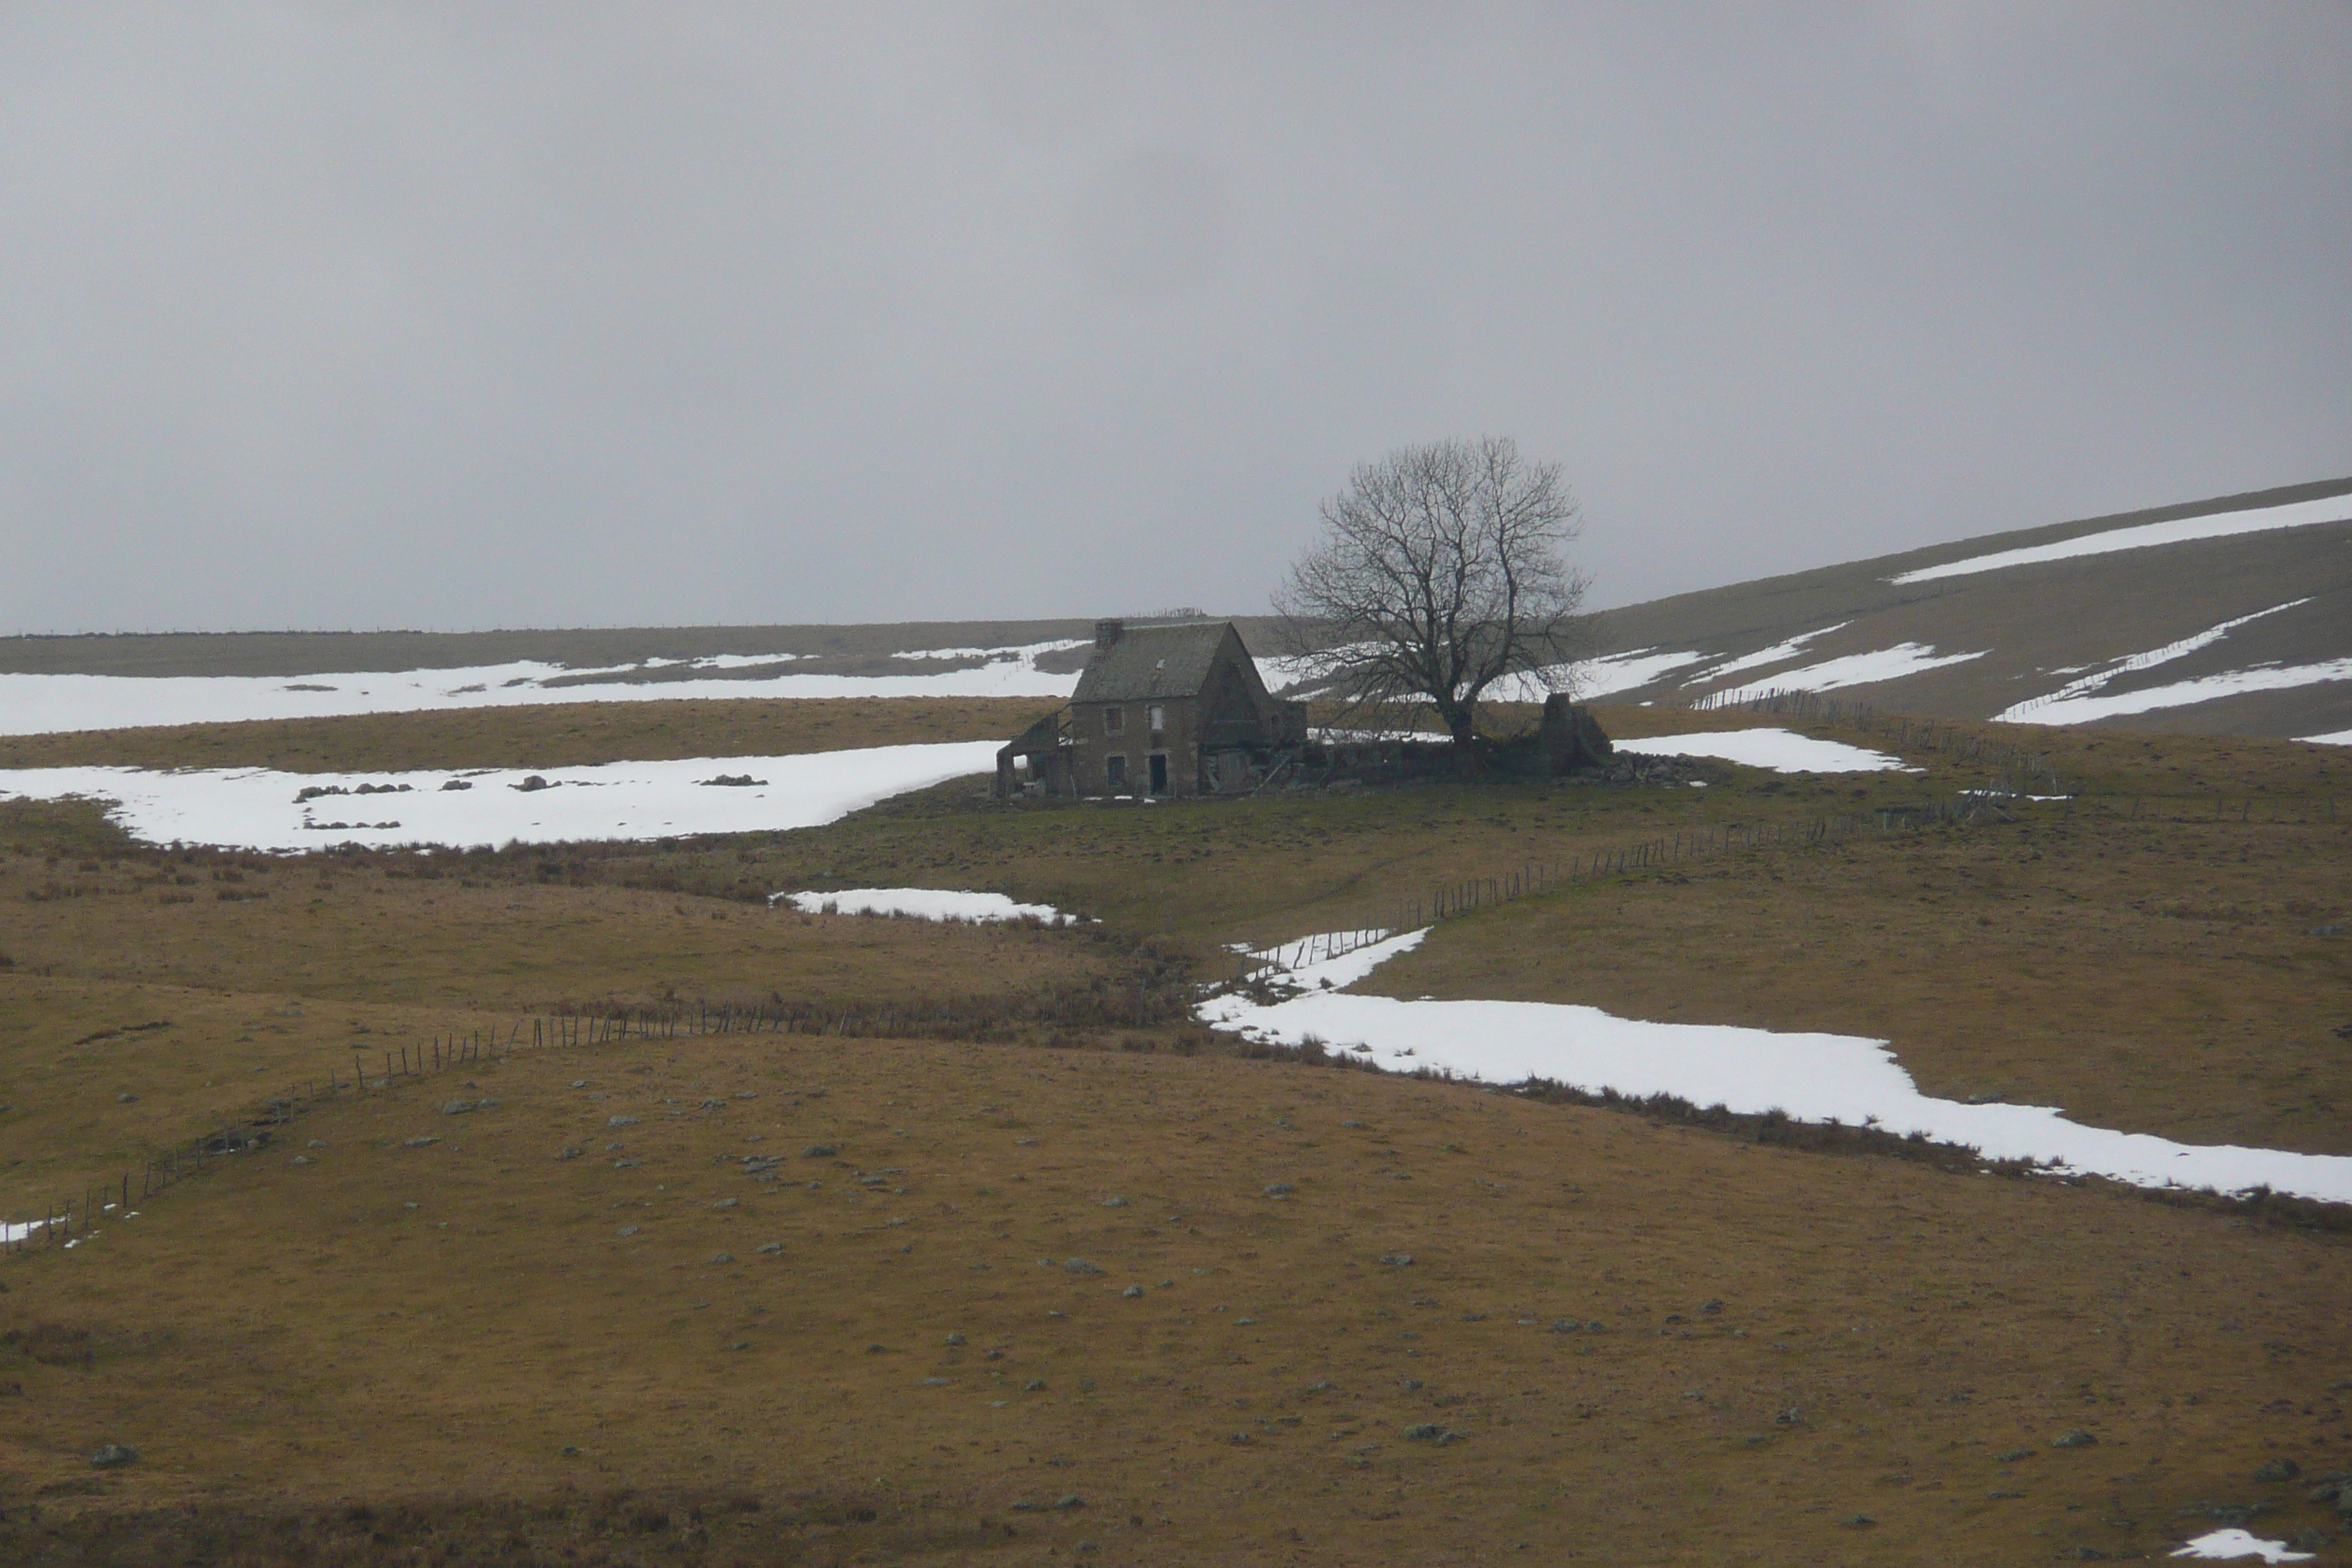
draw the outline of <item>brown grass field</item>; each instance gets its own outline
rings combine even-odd
[[[1419,888],[1726,823],[1790,824],[1950,797],[1984,771],[1920,748],[1922,773],[1791,779],[1710,764],[1707,789],[1450,784],[1146,808],[1000,806],[954,784],[809,831],[666,845],[566,846],[479,854],[169,855],[122,843],[89,806],[0,806],[0,1215],[21,1219],[310,1082],[337,1081],[269,1141],[103,1218],[89,1240],[0,1256],[0,1561],[66,1563],[2001,1563],[2155,1554],[2223,1521],[2273,1537],[2343,1533],[2305,1487],[2352,1464],[2352,1231],[2315,1212],[2180,1204],[1941,1161],[1801,1151],[1634,1115],[1246,1054],[1180,1023],[1192,984],[1231,969],[1218,944],[1347,926]],[[1448,921],[1376,989],[1586,1002],[1634,1016],[1843,1030],[1886,1038],[1930,1093],[2004,1092],[2104,1125],[2336,1152],[2352,1150],[2352,950],[2344,939],[2352,759],[2316,746],[2098,731],[2030,733],[2075,795],[1992,821],[1727,853],[1592,879]],[[76,737],[68,759],[385,768],[814,749],[824,716],[743,702],[418,718]],[[897,1014],[951,998],[961,1027],[877,1037],[703,1035],[509,1054],[347,1092],[353,1061],[555,1011],[772,1001]],[[1101,928],[985,930],[772,911],[767,891],[882,883],[997,888],[1100,914]],[[1010,728],[978,704],[884,710],[890,739],[953,739]],[[1619,735],[1761,721],[1628,708],[1603,716]],[[2252,1479],[2279,1458],[2305,1472],[2294,1486]],[[94,1468],[110,1440],[139,1459]]]

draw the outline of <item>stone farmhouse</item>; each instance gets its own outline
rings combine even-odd
[[[998,752],[996,792],[1000,799],[1023,795],[1066,797],[1161,797],[1247,794],[1307,742],[1306,704],[1271,697],[1233,623],[1211,620],[1130,626],[1121,620],[1097,622],[1095,649],[1066,707],[1041,720]]]

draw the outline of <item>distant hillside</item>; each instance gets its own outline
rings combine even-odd
[[[1778,689],[1832,692],[1911,714],[2204,733],[2352,739],[2352,477],[1995,534],[1612,609],[1596,616],[1598,657],[1577,672],[1584,695],[1626,703],[1694,704]],[[0,638],[0,733],[651,697],[1064,697],[1090,650],[1089,619],[827,626],[637,627],[437,634],[409,632],[120,635]],[[1270,618],[1235,617],[1274,687],[1289,678]]]
[[[1906,713],[2053,723],[2104,723],[2141,730],[2282,737],[2352,731],[2352,477],[2012,531],[1612,609],[1597,617],[1602,658],[1588,670],[1585,690],[1618,701],[1678,703],[1776,689],[1832,691]]]

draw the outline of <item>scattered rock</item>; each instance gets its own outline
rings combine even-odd
[[[761,1245],[757,1249],[761,1255],[779,1255],[784,1250],[783,1244],[779,1241]]]
[[[1044,1391],[1047,1386],[1042,1379],[1031,1379],[1024,1384],[1024,1391],[1030,1392]]]
[[[2052,1447],[2059,1448],[2071,1448],[2095,1446],[2097,1440],[2094,1435],[2084,1429],[2074,1429],[2063,1434],[2053,1441]]]
[[[1570,1332],[1580,1331],[1583,1327],[1583,1321],[1570,1318],[1563,1318],[1555,1321],[1551,1326],[1554,1332]]]
[[[1379,1260],[1381,1264],[1390,1267],[1406,1267],[1414,1264],[1414,1256],[1410,1254],[1392,1254],[1381,1256]]]
[[[1122,1196],[1114,1195],[1102,1200],[1101,1206],[1108,1208],[1117,1208],[1128,1206],[1129,1201]]]
[[[1266,1185],[1264,1190],[1265,1195],[1277,1198],[1292,1194],[1297,1190],[1294,1184],[1285,1182],[1277,1182]]]
[[[609,1128],[620,1128],[638,1124],[638,1119],[628,1115],[617,1113],[608,1117],[606,1124]]]
[[[1061,1266],[1067,1272],[1076,1275],[1098,1275],[1104,1272],[1102,1268],[1090,1261],[1080,1258],[1072,1258],[1065,1260]]]
[[[517,790],[527,793],[543,790],[553,786],[541,775],[532,774],[527,776],[519,784],[509,786]]]
[[[1124,1299],[1136,1299],[1143,1297],[1145,1293],[1142,1286],[1136,1284],[1126,1288],[1121,1294]]]
[[[1356,1130],[1365,1129],[1369,1124],[1360,1120],[1348,1119],[1342,1121],[1339,1125],[1343,1128]]]
[[[1701,1304],[1699,1310],[1705,1314],[1712,1315],[1720,1313],[1724,1309],[1725,1304],[1721,1300],[1712,1299]]]
[[[711,1255],[708,1260],[710,1265],[732,1264],[736,1259],[730,1253],[720,1251]]]
[[[1408,1440],[1444,1443],[1454,1439],[1455,1435],[1447,1428],[1436,1423],[1423,1423],[1407,1426],[1402,1435]]]
[[[587,1086],[587,1079],[574,1079],[569,1087],[573,1089],[584,1089]]]
[[[2307,1500],[2316,1504],[2324,1504],[2339,1501],[2343,1489],[2341,1483],[2330,1482],[2313,1487],[2306,1493]]]
[[[306,1147],[312,1149],[326,1149],[329,1145],[322,1140],[313,1138],[308,1141]]]
[[[449,779],[440,787],[443,792],[459,792],[470,790],[473,786],[469,781],[459,779]],[[566,1450],[572,1452],[576,1452],[576,1450]]]
[[[1081,1497],[1076,1494],[1069,1494],[1056,1500],[1052,1507],[1060,1510],[1069,1510],[1081,1509],[1086,1506]]]
[[[730,1197],[714,1202],[710,1206],[715,1209],[732,1209],[740,1206],[740,1199]]]
[[[945,1377],[927,1377],[918,1380],[917,1386],[927,1387],[949,1386],[951,1380]]]
[[[2011,1464],[2033,1457],[2032,1451],[2026,1449],[2012,1449],[1997,1456],[1997,1462],[2003,1464]]]
[[[136,1094],[126,1090],[118,1094],[116,1098],[116,1103],[134,1103],[138,1098]]]
[[[2289,1543],[2292,1548],[2298,1551],[2315,1552],[2332,1543],[2333,1538],[2324,1531],[2316,1529],[2305,1529],[2295,1536]]]
[[[469,1113],[478,1109],[478,1102],[472,1100],[458,1099],[445,1102],[441,1108],[442,1113],[446,1115],[457,1115]]]
[[[749,1341],[740,1341],[730,1343],[727,1348],[730,1352],[740,1352],[748,1351],[751,1348]]]
[[[621,1170],[640,1168],[642,1161],[633,1158],[625,1158],[613,1161],[613,1169]]]
[[[89,1462],[94,1468],[117,1468],[133,1463],[139,1458],[136,1450],[120,1443],[110,1442],[101,1446],[90,1454]]]
[[[721,774],[698,783],[704,787],[759,787],[767,785],[768,781],[755,778],[748,774]]]
[[[289,1163],[296,1166],[307,1166],[315,1163],[306,1154],[296,1154],[291,1159]]]
[[[1869,1528],[1874,1526],[1877,1521],[1864,1514],[1857,1513],[1843,1520],[1842,1523],[1850,1528]]]
[[[837,1146],[819,1143],[807,1146],[802,1152],[803,1158],[832,1158],[838,1154]]]
[[[1773,1424],[1777,1426],[1789,1427],[1803,1424],[1803,1417],[1801,1408],[1792,1406],[1784,1409],[1776,1414]]]
[[[959,1332],[950,1332],[945,1336],[945,1342],[950,1346],[961,1346],[967,1343],[966,1336]]]
[[[565,1146],[555,1158],[559,1161],[565,1161],[576,1159],[582,1157],[582,1150],[575,1146]]]
[[[620,1237],[627,1237],[638,1234],[640,1227],[635,1225],[628,1225],[619,1228],[615,1234]]]
[[[437,1143],[440,1140],[437,1136],[425,1135],[405,1140],[402,1146],[408,1148],[419,1148]]]
[[[2259,1483],[2281,1483],[2293,1481],[2298,1479],[2302,1473],[2298,1463],[2292,1458],[2279,1458],[2266,1462],[2253,1471],[2252,1479]]]

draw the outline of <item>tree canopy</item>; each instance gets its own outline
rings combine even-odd
[[[1431,703],[1458,746],[1470,744],[1480,701],[1500,681],[1517,696],[1565,689],[1581,639],[1585,577],[1570,566],[1563,552],[1580,534],[1579,508],[1557,464],[1528,465],[1508,437],[1487,437],[1408,447],[1354,468],[1345,489],[1320,504],[1321,533],[1296,562],[1274,603],[1284,622],[1286,649],[1305,681],[1342,698],[1357,710],[1422,700]]]

